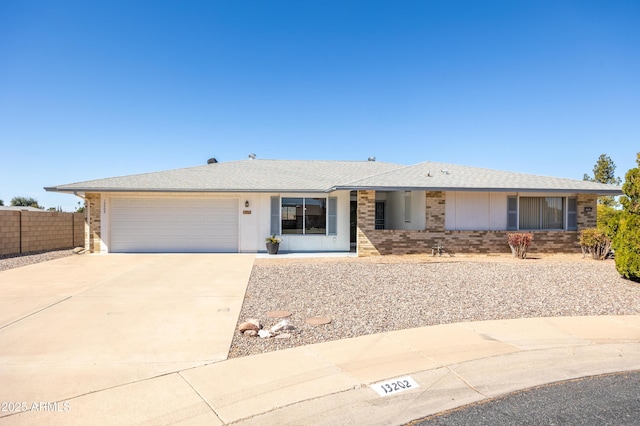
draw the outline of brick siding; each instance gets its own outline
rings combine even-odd
[[[84,246],[84,225],[85,217],[84,213],[42,212],[7,210],[0,210],[0,255],[6,255],[65,249]]]

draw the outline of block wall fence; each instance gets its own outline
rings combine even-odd
[[[42,212],[7,210],[0,210],[0,256],[25,253],[67,249],[85,246],[85,213]]]

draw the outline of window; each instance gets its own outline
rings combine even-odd
[[[282,235],[288,234],[309,235],[315,234],[327,235],[327,198],[282,198],[281,209],[281,215]]]
[[[577,230],[577,199],[573,197],[521,197],[509,196],[507,199],[507,230],[515,230],[519,229],[524,230]]]
[[[520,197],[519,229],[531,230],[538,229],[564,229],[564,198],[560,197]]]
[[[576,231],[578,227],[577,201],[576,197],[519,197],[511,196],[507,198],[507,230],[564,229],[568,231]]]

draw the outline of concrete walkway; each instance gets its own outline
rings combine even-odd
[[[307,346],[225,361],[249,277],[253,255],[84,255],[0,272],[0,425],[170,424],[317,425],[401,425],[417,418],[512,391],[561,380],[619,371],[640,370],[640,316],[539,318],[461,323],[397,331]],[[403,387],[383,397],[374,388],[377,383],[402,377]]]

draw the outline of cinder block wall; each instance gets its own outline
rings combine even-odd
[[[20,253],[20,211],[0,210],[0,255],[4,255]]]
[[[427,230],[419,231],[387,230],[375,230],[375,191],[358,191],[358,256],[416,254],[431,253],[432,248],[440,244],[449,252],[486,254],[493,253],[511,253],[507,241],[507,236],[510,231],[445,231],[445,197],[443,192],[426,192],[426,216]],[[579,194],[577,198],[578,212],[578,231],[532,231],[534,239],[529,249],[529,253],[565,253],[580,252],[579,230],[596,226],[596,210],[597,196],[588,194]]]
[[[84,225],[85,217],[84,213],[43,212],[23,211],[0,210],[0,255],[5,255],[65,249],[84,246]]]

